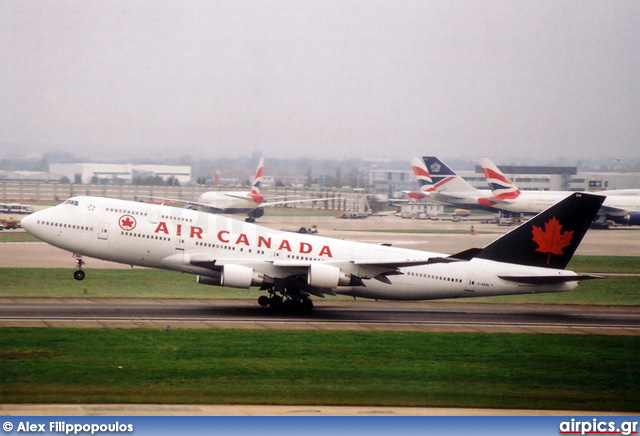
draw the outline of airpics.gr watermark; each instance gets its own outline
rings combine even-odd
[[[72,424],[61,421],[54,421],[47,423],[32,423],[28,421],[21,421],[14,424],[8,421],[3,424],[4,432],[9,433],[13,432],[18,433],[43,433],[47,432],[67,435],[72,434],[76,435],[81,434],[91,434],[91,435],[103,433],[130,433],[134,431],[134,424],[126,424],[118,422],[103,424],[80,424],[76,423]]]
[[[562,434],[604,434],[619,434],[626,436],[638,433],[638,421],[626,421],[618,423],[611,421],[598,420],[594,418],[592,421],[582,421],[574,419],[561,422],[559,426],[559,433]]]

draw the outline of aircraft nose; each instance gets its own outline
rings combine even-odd
[[[22,218],[20,222],[21,227],[28,232],[28,233],[33,234],[36,229],[36,224],[38,219],[37,215],[41,213],[39,212],[35,212]]]

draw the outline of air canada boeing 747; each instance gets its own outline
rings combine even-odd
[[[268,292],[258,300],[264,306],[310,311],[313,306],[310,296],[341,295],[388,300],[419,300],[566,291],[575,289],[578,281],[595,277],[577,274],[565,269],[605,197],[577,192],[481,249],[471,249],[452,255],[355,242],[275,230],[210,213],[168,206],[88,196],[73,197],[56,206],[32,214],[22,219],[23,228],[41,240],[75,254],[77,266],[74,276],[78,281],[85,278],[82,255],[125,264],[178,271],[195,275],[198,283],[244,289],[255,286]]]

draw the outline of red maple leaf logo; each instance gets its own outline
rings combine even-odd
[[[129,231],[134,229],[137,223],[136,222],[135,218],[130,215],[125,215],[120,218],[119,223],[120,227],[124,230]]]
[[[544,231],[542,227],[532,226],[533,241],[537,243],[539,247],[535,251],[546,253],[548,253],[547,265],[549,264],[551,254],[561,255],[564,254],[563,249],[571,244],[571,240],[573,236],[574,231],[561,232],[563,227],[555,217],[553,217],[544,224]]]

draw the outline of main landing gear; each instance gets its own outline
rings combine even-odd
[[[269,306],[274,312],[288,315],[303,314],[308,314],[312,312],[314,306],[312,300],[307,295],[303,295],[298,292],[294,293],[286,291],[281,291],[282,295],[278,295],[274,289],[269,289],[269,296],[264,295],[259,297],[258,302],[261,306],[265,307]]]
[[[85,277],[85,273],[82,269],[82,267],[85,263],[82,259],[82,257],[77,255],[75,256],[76,268],[76,269],[73,274],[74,278],[79,281],[83,280]]]

